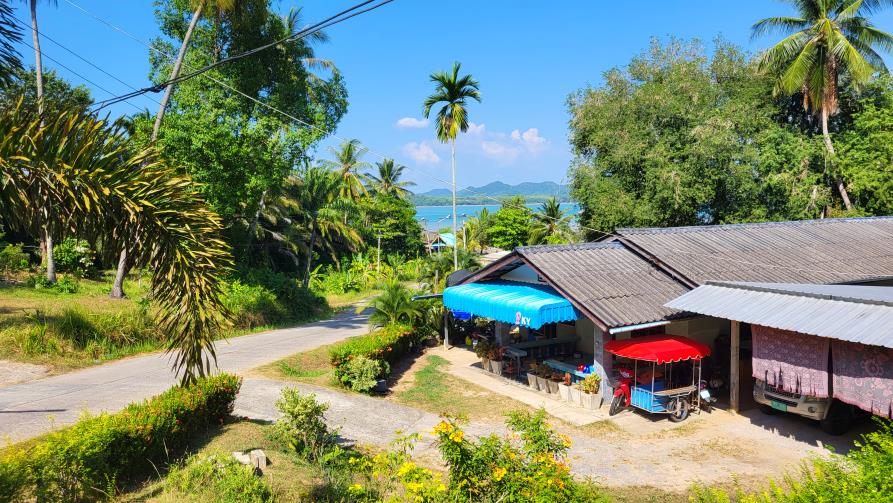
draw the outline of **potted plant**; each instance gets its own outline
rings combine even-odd
[[[486,338],[478,341],[475,347],[475,353],[480,359],[482,368],[486,371],[490,371],[490,359],[489,361],[490,345]]]
[[[539,366],[535,363],[531,363],[528,369],[527,374],[528,383],[530,388],[537,391],[540,389],[536,374],[537,374]]]
[[[577,406],[582,406],[582,392],[580,384],[574,384],[570,387],[569,394],[569,401],[573,404]]]
[[[547,376],[550,373],[548,367],[544,365],[539,365],[535,374],[537,385],[538,390],[545,393],[549,393]]]
[[[565,373],[561,381],[558,385],[558,392],[561,399],[565,401],[570,401],[571,376],[570,373]]]
[[[580,385],[582,393],[582,401],[583,407],[592,410],[599,408],[601,405],[601,398],[599,394],[601,377],[597,374],[593,373],[584,378]]]
[[[491,350],[489,355],[490,359],[490,369],[493,373],[498,375],[502,375],[503,368],[504,364],[503,359],[502,348],[498,347],[493,347]]]
[[[559,398],[559,384],[562,378],[561,374],[557,373],[551,373],[547,382],[550,394],[554,395],[554,398]]]

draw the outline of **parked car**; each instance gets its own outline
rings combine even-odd
[[[850,429],[856,419],[867,413],[858,408],[829,397],[823,398],[789,392],[770,385],[759,379],[755,379],[753,394],[754,400],[760,404],[760,408],[763,412],[771,415],[780,412],[787,412],[803,416],[818,421],[822,430],[833,435],[841,435]]]

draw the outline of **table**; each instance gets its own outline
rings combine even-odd
[[[542,363],[558,371],[568,373],[580,379],[584,379],[590,375],[592,375],[577,370],[576,366],[567,363],[552,359],[548,359]]]

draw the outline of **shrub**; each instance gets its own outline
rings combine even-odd
[[[580,386],[581,390],[585,393],[592,394],[598,393],[600,388],[601,376],[595,373],[591,373],[581,381]]]
[[[77,293],[79,290],[79,285],[77,281],[71,277],[66,276],[57,281],[54,287],[58,292],[71,294],[72,293]]]
[[[234,325],[239,328],[251,328],[276,323],[286,318],[286,310],[278,301],[274,292],[262,286],[256,285],[245,285],[239,279],[225,285],[223,301],[227,308],[232,312]]]
[[[67,238],[53,247],[53,257],[58,272],[68,272],[80,277],[96,277],[98,272],[95,263],[95,255],[86,241],[72,238]]]
[[[324,414],[328,409],[328,405],[318,402],[314,394],[303,394],[296,388],[284,388],[275,406],[282,414],[281,418],[277,420],[273,427],[273,438],[282,443],[302,457],[311,461],[318,461],[336,443],[337,435],[329,430],[324,420]]]
[[[386,374],[393,365],[419,345],[418,335],[408,327],[399,325],[385,327],[367,335],[349,339],[331,348],[330,353],[330,360],[334,370],[336,381],[350,385],[347,376],[350,361],[360,356],[387,363],[388,367],[381,367]]]
[[[235,314],[235,325],[240,328],[252,328],[258,326],[290,322],[298,322],[314,319],[328,312],[329,308],[324,298],[301,286],[297,279],[265,269],[249,269],[240,271],[239,277],[224,285],[223,303]]]
[[[42,501],[78,502],[107,498],[115,493],[120,484],[132,482],[152,473],[174,453],[185,450],[192,436],[222,422],[230,413],[241,382],[239,377],[222,374],[202,379],[188,387],[175,387],[157,396],[140,403],[133,403],[117,414],[104,414],[84,419],[70,427],[50,434],[26,450],[12,448],[12,452],[0,461],[5,466],[0,471],[0,489],[7,492],[0,494],[0,500],[8,501],[32,498]],[[21,475],[18,480],[8,475]]]
[[[262,503],[274,501],[272,490],[269,485],[255,475],[253,469],[240,463],[232,457],[220,456],[192,456],[183,466],[174,468],[169,474],[166,480],[166,487],[170,490],[187,495],[192,499],[228,503]]]
[[[363,355],[360,355],[348,360],[342,378],[342,384],[357,392],[366,393],[376,386],[378,377],[387,375],[391,369],[385,361],[371,359]]]
[[[21,244],[17,245],[8,244],[0,250],[0,272],[2,272],[4,279],[8,280],[12,274],[27,270],[29,266],[29,259],[28,254],[23,251]]]

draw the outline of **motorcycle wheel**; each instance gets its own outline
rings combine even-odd
[[[669,414],[669,420],[672,422],[680,422],[686,419],[689,414],[689,406],[688,401],[684,398],[671,398],[667,405],[667,409],[674,411]]]
[[[617,414],[626,407],[624,405],[625,400],[624,396],[618,395],[613,397],[609,410],[609,416],[613,416]]]

